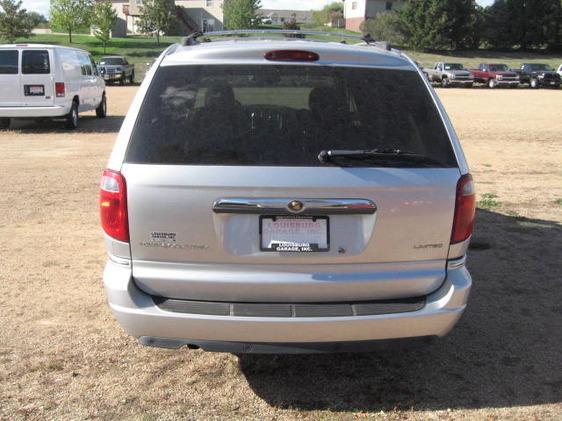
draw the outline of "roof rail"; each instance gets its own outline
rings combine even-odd
[[[371,45],[371,44],[387,50],[391,50],[390,44],[375,41],[369,34],[363,35],[352,35],[343,33],[315,31],[288,30],[266,29],[259,29],[251,30],[247,29],[245,30],[236,30],[205,32],[195,32],[182,39],[181,44],[183,46],[189,46],[198,44],[197,38],[205,37],[205,41],[210,41],[209,37],[231,37],[249,35],[266,35],[291,36],[297,38],[306,38],[306,36],[323,36],[348,39],[352,39],[358,41],[362,41]]]

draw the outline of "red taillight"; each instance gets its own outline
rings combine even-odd
[[[65,84],[62,82],[55,82],[55,91],[56,97],[65,97]]]
[[[102,177],[100,188],[100,205],[101,225],[106,234],[115,239],[120,241],[129,242],[129,237],[128,218],[126,192],[126,185],[124,177],[118,172],[110,170],[105,170]]]
[[[313,52],[304,51],[298,50],[276,50],[267,52],[264,56],[266,60],[272,61],[289,62],[295,61],[296,62],[310,62],[319,60],[319,55]]]
[[[457,184],[455,212],[451,240],[452,244],[464,241],[472,235],[475,216],[475,190],[471,174],[466,174],[461,177]]]

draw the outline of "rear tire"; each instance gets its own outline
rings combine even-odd
[[[107,104],[105,92],[102,96],[102,99],[99,105],[96,109],[96,116],[99,118],[105,118],[107,115]]]
[[[489,79],[488,82],[488,87],[491,89],[493,89],[497,87],[497,83],[495,79]]]
[[[9,118],[0,118],[0,130],[6,130],[9,128],[11,121],[11,119]]]
[[[77,128],[78,126],[79,115],[78,112],[78,105],[76,101],[73,101],[71,108],[69,112],[66,117],[66,121],[65,124],[66,128],[73,130]]]

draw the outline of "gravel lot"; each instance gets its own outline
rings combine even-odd
[[[333,419],[377,418],[384,419],[562,419],[562,90],[475,90],[452,89],[439,91],[463,142],[482,201],[469,266],[476,283],[468,310],[456,329],[445,339],[432,346],[421,349],[353,355],[241,357],[197,351],[169,351],[145,348],[123,333],[107,308],[101,281],[105,254],[98,222],[97,199],[99,177],[136,87],[109,87],[108,96],[110,117],[103,121],[90,114],[83,116],[78,132],[67,132],[58,124],[17,123],[15,128],[0,135],[0,419],[122,418],[143,419],[172,418]]]

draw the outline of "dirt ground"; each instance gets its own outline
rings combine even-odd
[[[109,87],[108,97],[110,117],[102,121],[84,114],[78,132],[68,132],[55,123],[46,126],[24,123],[0,135],[0,419],[154,419],[158,418],[341,419],[562,419],[562,90],[452,89],[439,91],[465,148],[482,202],[469,263],[475,285],[467,313],[449,336],[428,348],[352,355],[241,357],[197,351],[168,351],[142,347],[122,332],[106,305],[101,280],[105,253],[98,221],[97,198],[99,177],[136,87]]]

